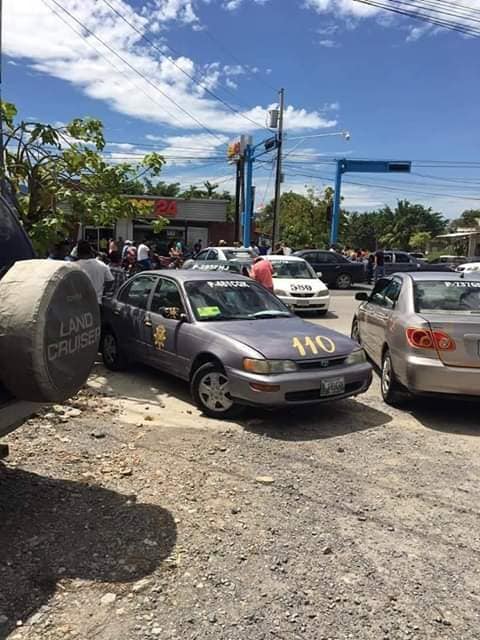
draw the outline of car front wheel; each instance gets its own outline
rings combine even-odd
[[[120,371],[126,368],[128,364],[127,359],[119,345],[116,335],[108,328],[104,333],[101,340],[101,352],[104,364],[109,369],[113,371]]]
[[[388,404],[394,406],[400,404],[403,397],[401,384],[398,381],[395,374],[390,353],[387,348],[384,354],[382,361],[381,376],[381,391],[383,400]]]
[[[207,415],[214,418],[230,418],[239,414],[239,407],[233,400],[230,395],[229,381],[227,375],[219,364],[212,363],[208,363],[201,366],[194,374],[191,385],[191,390],[193,398],[200,409]]]
[[[349,274],[345,273],[344,274],[340,274],[336,279],[336,280],[335,284],[338,289],[349,289],[352,283],[352,278]]]
[[[352,324],[351,333],[351,338],[360,344],[360,333],[359,329],[358,320],[354,319]]]

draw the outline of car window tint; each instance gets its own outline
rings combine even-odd
[[[203,250],[197,255],[195,259],[198,261],[205,261],[207,258],[208,250]]]
[[[134,279],[120,292],[119,299],[122,302],[141,309],[146,309],[150,294],[157,280],[156,276],[143,275]]]
[[[392,280],[383,278],[378,281],[372,291],[369,301],[373,304],[379,305],[381,306],[385,306],[385,293]]]
[[[398,263],[408,263],[410,262],[410,258],[407,254],[401,253],[395,253],[395,262]]]
[[[168,279],[160,278],[153,295],[150,307],[150,310],[154,313],[160,313],[163,308],[177,308],[184,312],[184,306],[182,301],[180,292],[176,283]]]
[[[387,263],[392,263],[393,259],[393,254],[391,253],[384,252],[384,262]]]
[[[218,253],[216,250],[212,249],[208,252],[207,260],[214,260],[218,259]]]
[[[402,283],[399,279],[395,278],[390,283],[383,292],[385,304],[388,308],[394,308],[395,305],[399,297],[402,287]]]

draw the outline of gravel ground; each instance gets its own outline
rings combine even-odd
[[[89,387],[66,406],[51,408],[10,435],[11,457],[0,469],[0,637],[15,640],[59,640],[214,639],[218,640],[363,639],[480,639],[478,489],[480,451],[478,409],[475,405],[415,402],[410,413],[389,409],[379,400],[378,382],[359,399],[293,412],[248,414],[241,423],[223,423],[206,419],[189,402],[185,386],[140,368],[129,374],[107,374],[98,368]]]

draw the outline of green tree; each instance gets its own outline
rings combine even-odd
[[[313,188],[309,188],[305,196],[292,191],[283,193],[280,200],[280,239],[296,249],[307,247],[324,247],[328,245],[329,231],[328,212],[332,205],[333,191],[330,187],[322,193],[316,192]],[[273,221],[273,201],[266,205],[262,213],[257,216],[257,225],[265,235],[271,236]],[[340,234],[344,234],[346,218],[342,212],[340,228]]]
[[[455,231],[459,228],[463,227],[468,228],[476,227],[480,225],[480,210],[465,210],[459,218],[451,221],[449,227],[451,231]]]
[[[147,154],[138,164],[108,164],[102,155],[105,144],[102,122],[93,118],[75,119],[64,127],[22,120],[17,121],[17,109],[12,103],[1,103],[4,126],[4,169],[1,176],[3,185],[15,203],[22,223],[38,250],[43,251],[58,238],[69,234],[78,222],[98,226],[112,226],[117,219],[125,217],[136,217],[144,211],[146,205],[125,198],[126,185],[147,173],[153,176],[159,175],[165,161],[158,153]],[[169,222],[160,218],[156,224],[157,230]]]
[[[422,251],[426,251],[430,242],[432,239],[431,233],[423,231],[418,231],[411,236],[410,241],[410,248],[416,250]]]
[[[434,211],[430,208],[427,208],[420,204],[413,204],[406,200],[399,200],[396,207],[393,211],[388,206],[380,211],[389,221],[388,227],[384,231],[380,239],[380,243],[385,247],[389,247],[408,250],[411,246],[410,241],[411,237],[418,232],[428,232],[431,237],[435,237],[443,232],[446,227],[446,221],[442,214]]]

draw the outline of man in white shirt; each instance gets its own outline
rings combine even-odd
[[[137,250],[137,261],[143,269],[150,269],[149,253],[150,251],[149,247],[143,242],[138,245]]]
[[[89,277],[96,292],[98,303],[101,304],[106,283],[114,283],[114,278],[108,266],[94,257],[90,244],[84,240],[80,240],[77,246],[77,254],[78,258],[76,263]]]

